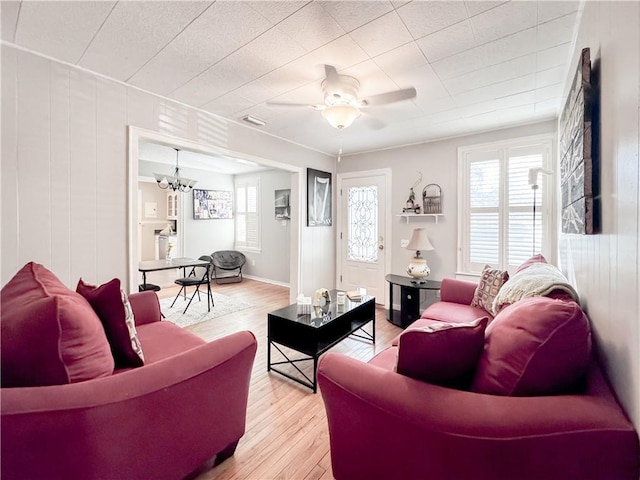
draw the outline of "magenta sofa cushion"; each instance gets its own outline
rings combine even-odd
[[[466,304],[462,304],[451,302],[440,301],[432,304],[422,313],[421,318],[435,320],[443,322],[460,323],[468,322],[484,316],[489,316],[490,320],[493,316],[481,307],[476,307]]]
[[[68,289],[55,275],[40,264],[29,262],[0,291],[2,316],[0,323],[2,372],[1,377],[2,387],[19,387],[53,385],[72,383],[112,375],[114,362],[102,324],[88,302],[80,295]]]
[[[133,312],[126,295],[122,290],[120,280],[116,278],[100,286],[90,285],[80,279],[75,290],[88,301],[102,322],[117,367],[138,367],[144,365],[144,354],[137,336]]]
[[[494,319],[486,331],[485,348],[479,361],[472,387],[475,392],[498,395],[529,396],[557,394],[571,391],[583,378],[587,370],[591,353],[591,339],[588,319],[577,303],[541,297],[534,297],[521,300],[503,309]]]
[[[439,322],[419,328],[408,330],[401,334],[399,338],[396,369],[397,373],[416,379],[439,385],[454,385],[458,386],[464,383],[475,369],[478,359],[483,351],[485,330],[488,322],[488,316],[466,323],[451,323]]]

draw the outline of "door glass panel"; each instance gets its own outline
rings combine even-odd
[[[376,262],[378,259],[378,191],[377,186],[349,187],[348,192],[347,218],[348,222],[347,241],[347,256],[348,260],[369,262]]]

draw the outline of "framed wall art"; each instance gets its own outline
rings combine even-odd
[[[562,233],[589,234],[596,233],[597,224],[596,211],[594,200],[594,186],[595,168],[593,128],[592,124],[594,101],[594,94],[591,82],[591,71],[590,48],[585,48],[581,52],[576,73],[560,118],[559,131],[560,137],[559,141],[562,203]]]
[[[208,219],[229,219],[233,218],[233,192],[227,191],[193,189],[194,207],[194,211],[193,218],[197,220]]]
[[[307,226],[332,226],[332,173],[307,168]]]
[[[276,220],[286,220],[290,219],[290,197],[291,189],[282,189],[280,190],[275,190],[275,216]]]

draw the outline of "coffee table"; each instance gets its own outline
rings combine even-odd
[[[347,296],[344,307],[338,306],[336,300],[336,290],[330,290],[332,301],[320,309],[312,309],[312,314],[298,314],[296,303],[268,314],[268,322],[267,371],[272,370],[317,392],[316,372],[319,357],[342,340],[352,335],[375,343],[375,297],[364,295],[361,301],[352,301]],[[298,367],[297,362],[313,361],[313,373],[311,378]],[[306,356],[292,360],[278,345],[288,347]],[[301,376],[297,377],[276,367],[284,364],[292,365]],[[282,361],[272,362],[271,353],[272,346],[286,359]],[[363,329],[368,322],[372,323],[371,334]]]

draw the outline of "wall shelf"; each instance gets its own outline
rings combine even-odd
[[[404,213],[402,214],[395,215],[399,217],[405,218],[407,224],[408,224],[411,218],[416,218],[423,219],[421,218],[431,217],[435,219],[435,222],[437,225],[439,217],[443,217],[445,215],[441,213],[439,214],[422,214],[408,213]]]

